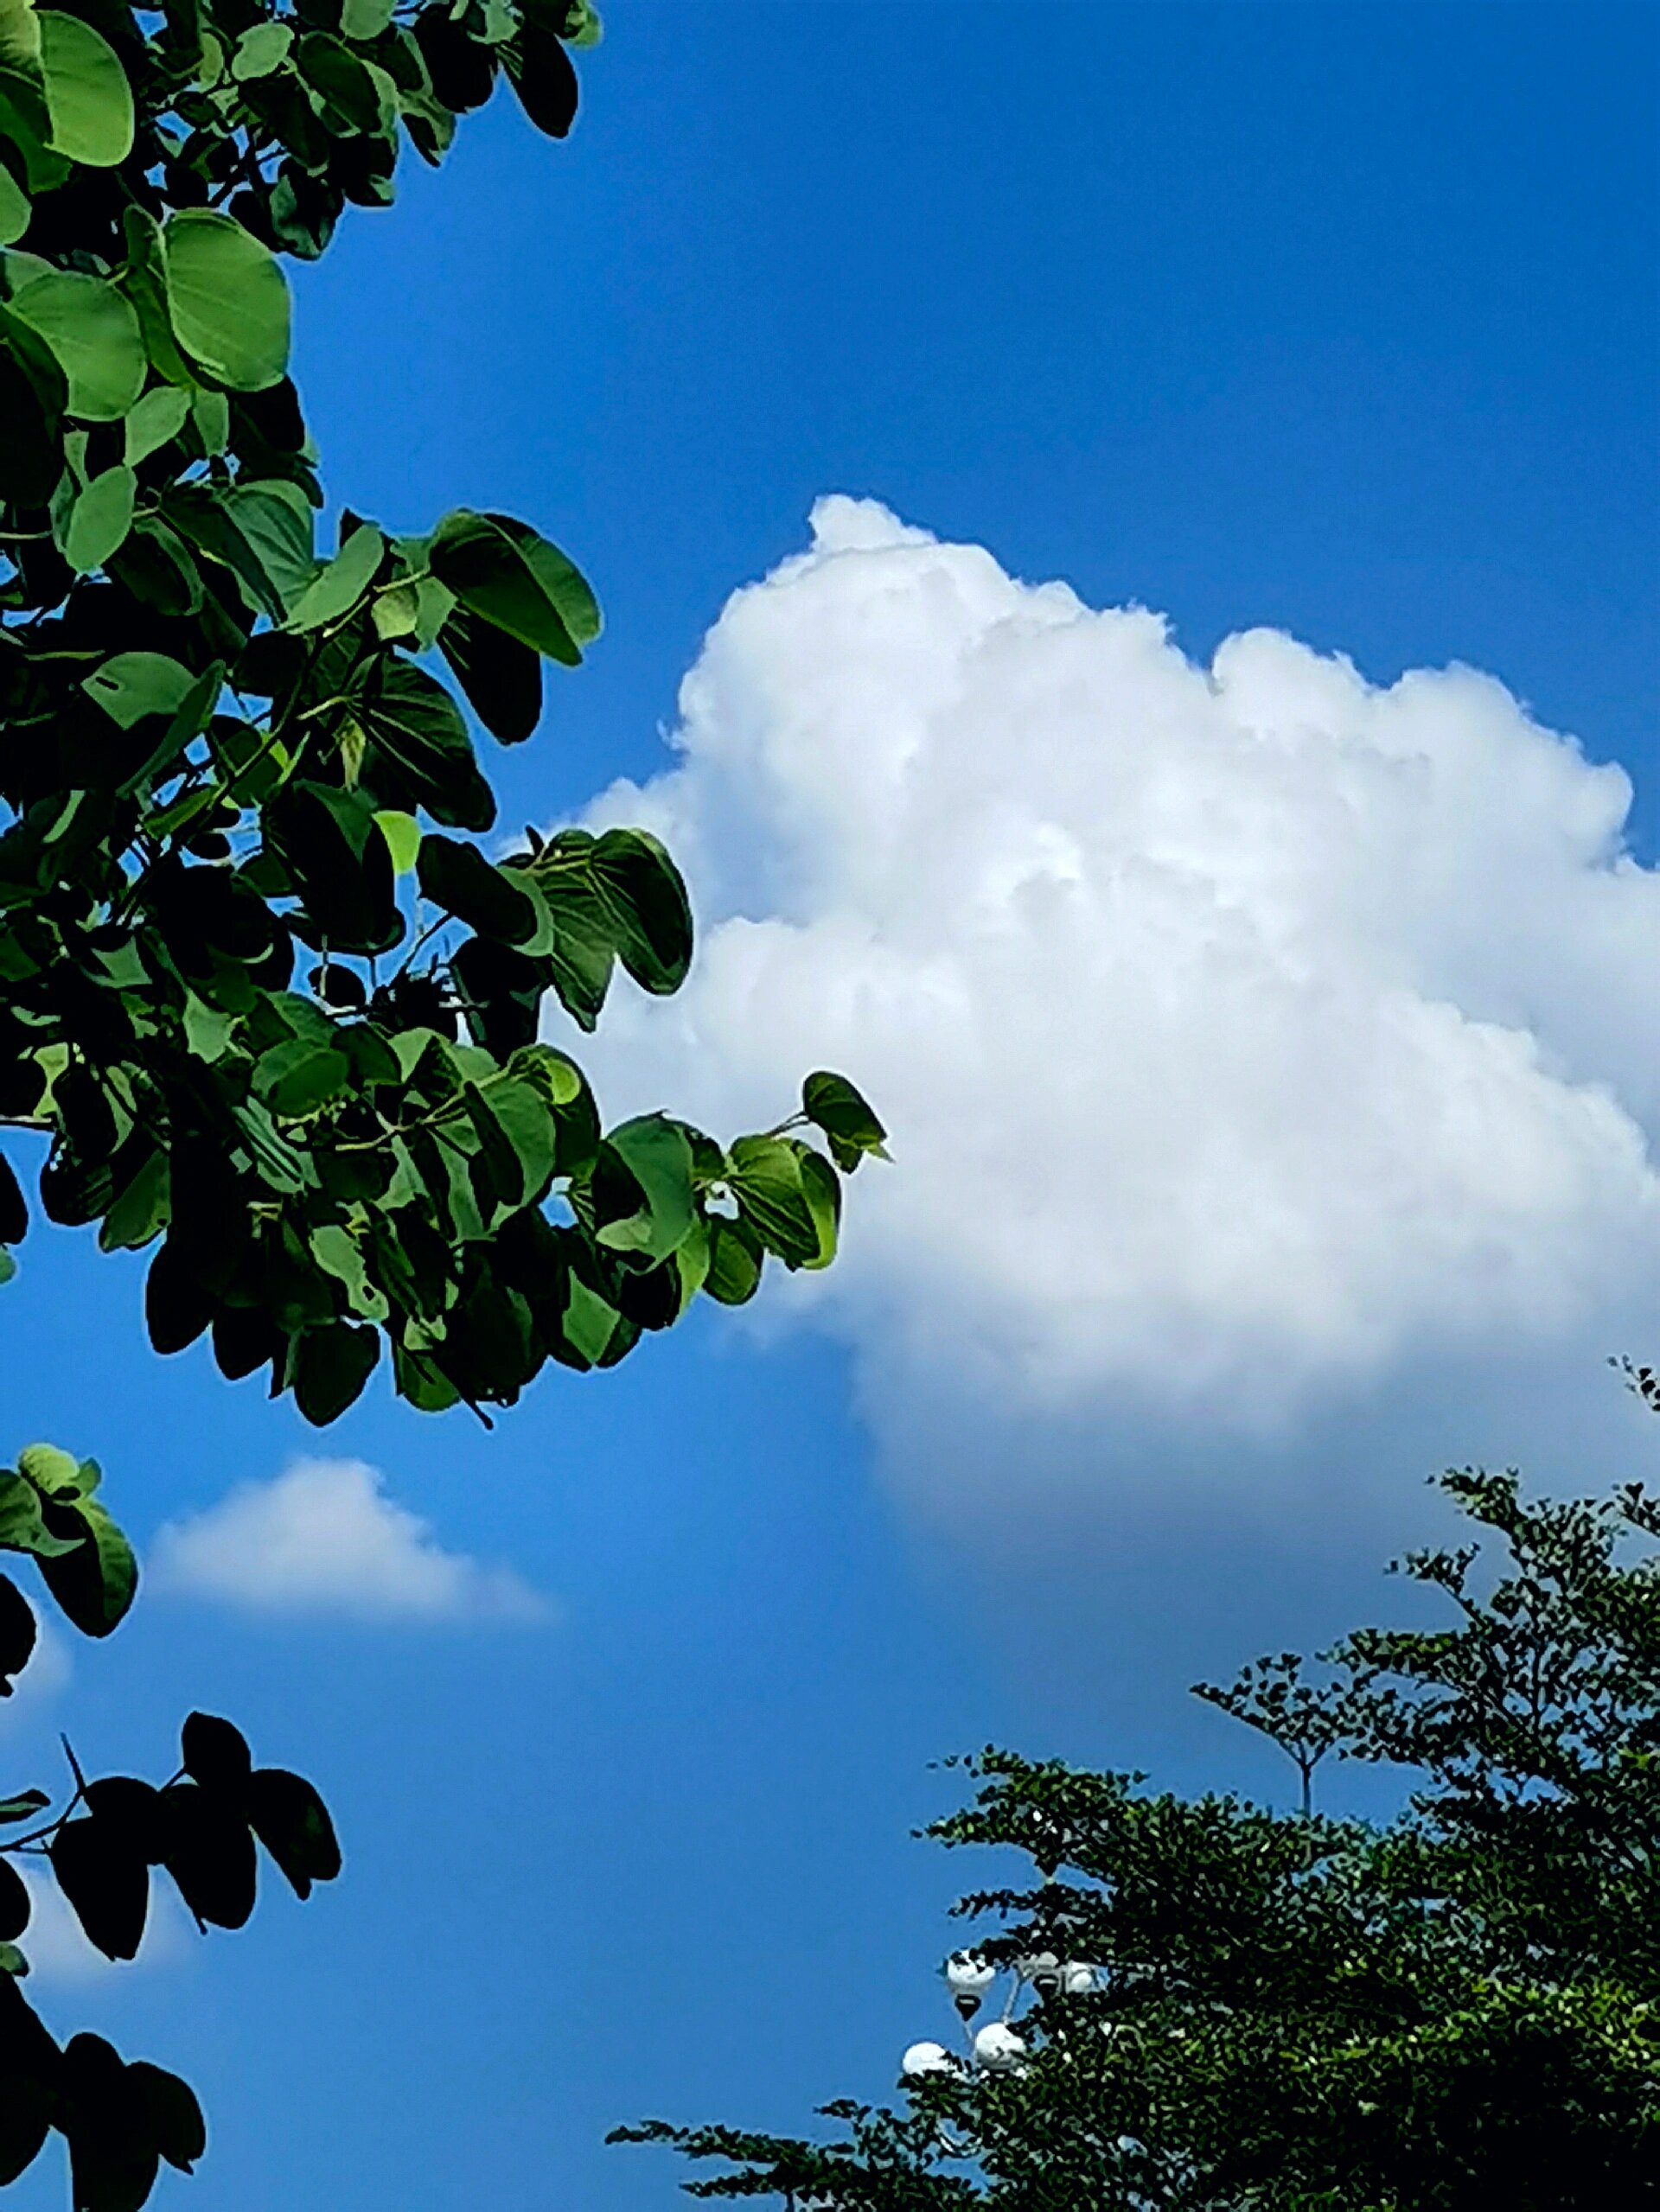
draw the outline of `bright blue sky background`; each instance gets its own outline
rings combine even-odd
[[[406,528],[459,501],[511,507],[571,548],[600,587],[610,628],[586,671],[558,682],[543,737],[501,763],[509,819],[548,819],[617,775],[652,773],[678,681],[727,592],[797,546],[817,493],[874,493],[910,520],[986,544],[1017,574],[1065,577],[1095,605],[1133,596],[1171,613],[1191,650],[1257,622],[1351,653],[1371,677],[1457,657],[1497,673],[1548,721],[1633,769],[1651,853],[1657,692],[1657,19],[1648,9],[1318,5],[689,4],[615,0],[571,144],[536,140],[503,102],[470,121],[442,175],[410,172],[395,212],[353,217],[327,265],[299,280],[299,371],[335,494]],[[327,1442],[374,1462],[455,1548],[513,1561],[564,1608],[557,1626],[266,1627],[156,1598],[31,1733],[1,1740],[19,1783],[48,1770],[59,1721],[91,1763],[166,1770],[170,1724],[195,1701],[237,1716],[265,1756],[315,1774],[342,1820],[349,1878],[304,1910],[274,1895],[249,1931],[117,1983],[48,1998],[61,2025],[93,2020],[201,2085],[215,2135],[201,2177],[163,2195],[201,2211],[627,2211],[674,2201],[666,2164],[599,2145],[607,2126],[646,2112],[788,2123],[825,2094],[884,2090],[898,2047],[946,2024],[931,1980],[954,1874],[905,1833],[949,1798],[928,1760],[991,1737],[1194,1782],[1264,1775],[1219,1721],[1181,1711],[1180,1683],[1265,1643],[1313,1642],[1374,1602],[1376,1544],[1317,1527],[1249,1565],[1205,1546],[1101,1562],[1102,1615],[1069,1665],[1021,1651],[980,1578],[899,1519],[874,1478],[839,1351],[799,1336],[763,1350],[706,1320],[597,1383],[551,1376],[488,1438],[462,1416],[425,1424],[374,1398]],[[291,1412],[220,1382],[199,1352],[162,1366],[143,1349],[137,1272],[63,1234],[34,1239],[5,1309],[9,1428],[99,1453],[117,1507],[140,1535],[309,1446]],[[24,2205],[62,2201],[55,2171],[18,2192]],[[1390,1543],[1423,1526],[1406,1497]]]

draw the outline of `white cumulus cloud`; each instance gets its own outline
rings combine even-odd
[[[1408,1372],[1470,1377],[1572,1357],[1586,1373],[1656,1305],[1660,1195],[1649,1143],[1660,1113],[1660,878],[1625,851],[1629,779],[1537,723],[1500,681],[1464,667],[1413,671],[1387,687],[1274,630],[1236,634],[1199,666],[1144,609],[1089,609],[1066,585],[1017,581],[980,547],[939,543],[871,502],[832,497],[814,509],[812,548],[731,599],[681,688],[677,765],[645,788],[614,787],[591,817],[655,827],[687,868],[702,929],[693,979],[671,1002],[619,993],[592,1054],[610,1111],[668,1102],[717,1127],[767,1125],[814,1065],[851,1074],[889,1124],[896,1165],[860,1170],[841,1263],[789,1292],[855,1344],[867,1401],[893,1442],[919,1406],[972,1403],[1015,1422],[1087,1414],[1185,1424],[1215,1440],[1291,1433],[1346,1400],[1374,1406]]]
[[[427,1521],[386,1497],[380,1471],[358,1460],[300,1460],[269,1482],[244,1482],[205,1512],[161,1528],[147,1567],[151,1587],[270,1615],[326,1615],[374,1621],[444,1622],[472,1619],[536,1619],[548,1615],[547,1601],[511,1570],[442,1549]]]

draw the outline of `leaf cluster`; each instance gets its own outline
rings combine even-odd
[[[311,1782],[282,1768],[255,1767],[247,1741],[230,1721],[196,1712],[183,1723],[178,1770],[160,1786],[128,1775],[87,1777],[69,1751],[73,1788],[57,1811],[47,1792],[29,1788],[0,1800],[0,2187],[19,2177],[55,2130],[67,2144],[75,2212],[137,2212],[164,2162],[188,2173],[206,2146],[205,2125],[195,2094],[182,2079],[145,2061],[125,2062],[103,2037],[77,2033],[61,2047],[22,1991],[33,1897],[15,1862],[26,1858],[53,1880],[91,1943],[112,1961],[135,1958],[149,1917],[153,1872],[166,1874],[199,1927],[241,1928],[253,1911],[261,1847],[299,1898],[340,1873],[341,1856],[329,1814]],[[108,1636],[131,1606],[137,1571],[127,1541],[95,1495],[99,1469],[52,1445],[34,1444],[0,1476],[0,1549],[34,1557],[49,1591],[73,1625],[93,1637]],[[0,1574],[0,1693],[8,1694],[35,1649],[38,1631],[33,1608],[11,1578]]]
[[[1089,1773],[991,1750],[966,1763],[974,1801],[929,1832],[948,1846],[1013,1847],[1033,1865],[1035,1883],[974,1892],[957,1909],[994,1920],[976,1951],[1002,1966],[1041,1951],[1098,1963],[1093,1992],[1040,1996],[1018,2023],[1025,2062],[996,2073],[962,2061],[907,2081],[901,2110],[826,2107],[843,2132],[826,2145],[661,2124],[624,2133],[730,2167],[695,2192],[876,2210],[982,2203],[1003,2212],[1163,2206],[1203,2212],[1474,2212],[1494,2202],[1536,2212],[1657,2202],[1653,2147],[1660,2124],[1660,1973],[1653,1870],[1660,1862],[1660,1501],[1635,1486],[1603,1499],[1528,1502],[1514,1476],[1459,1470],[1442,1487],[1487,1541],[1408,1555],[1400,1570],[1447,1600],[1446,1627],[1358,1631],[1327,1654],[1318,1681],[1291,1654],[1267,1658],[1204,1696],[1280,1744],[1306,1782],[1325,1756],[1388,1762],[1411,1779],[1403,1811],[1382,1826],[1148,1791],[1140,1775]]]
[[[422,1408],[509,1403],[546,1362],[608,1367],[703,1291],[731,1304],[752,1295],[769,1255],[791,1268],[825,1265],[834,1252],[842,1175],[883,1144],[881,1125],[842,1078],[809,1076],[799,1116],[728,1147],[661,1116],[607,1131],[577,1064],[540,1040],[547,1007],[591,1031],[618,969],[648,993],[678,989],[693,955],[692,914],[674,862],[646,832],[565,830],[490,857],[497,806],[474,733],[515,745],[538,726],[547,666],[577,666],[601,628],[595,596],[570,558],[531,526],[492,510],[458,509],[414,537],[347,511],[331,550],[319,544],[317,459],[288,369],[290,297],[278,256],[322,252],[344,204],[384,204],[404,140],[431,163],[501,78],[540,129],[561,136],[576,112],[573,51],[598,35],[591,10],[561,0],[176,0],[158,11],[86,0],[66,12],[7,0],[0,52],[0,1119],[47,1138],[39,1203],[56,1223],[94,1226],[105,1250],[155,1248],[146,1292],[151,1343],[174,1352],[207,1334],[227,1377],[262,1371],[318,1423],[349,1406],[388,1350],[397,1391]],[[0,1159],[0,1278],[30,1214],[16,1174]]]

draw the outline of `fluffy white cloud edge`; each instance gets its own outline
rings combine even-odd
[[[386,1495],[381,1471],[356,1459],[304,1459],[267,1482],[245,1482],[201,1514],[165,1525],[157,1534],[146,1567],[151,1588],[259,1614],[323,1616],[374,1622],[543,1621],[552,1614],[549,1601],[512,1570],[445,1550],[437,1543],[429,1523]]]
[[[715,1128],[767,1125],[814,1065],[851,1074],[890,1124],[896,1167],[860,1170],[838,1267],[785,1293],[854,1344],[865,1399],[890,1444],[968,1401],[1005,1419],[1183,1425],[1216,1439],[1294,1436],[1345,1396],[1373,1405],[1426,1364],[1453,1402],[1521,1362],[1594,1362],[1657,1308],[1660,1195],[1650,1148],[1660,1107],[1660,878],[1625,849],[1630,780],[1539,724],[1500,682],[1465,667],[1412,671],[1388,686],[1270,629],[1233,635],[1201,666],[1145,609],[1089,609],[1065,584],[1021,583],[979,546],[942,544],[872,502],[834,497],[814,508],[812,546],[728,602],[681,689],[677,766],[644,787],[615,786],[587,817],[656,829],[686,869],[701,922],[698,961],[682,994],[660,1004],[620,990],[591,1052],[610,1112],[672,1104]]]

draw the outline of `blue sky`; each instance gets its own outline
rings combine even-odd
[[[1651,1195],[1583,1085],[1652,1131],[1656,1034],[1625,966],[1655,910],[1552,839],[1593,792],[1567,756],[1529,750],[1519,717],[1460,690],[1417,707],[1454,766],[1487,745],[1485,780],[1444,773],[1416,838],[1453,854],[1453,883],[1382,924],[1413,998],[1536,1039],[1546,1075],[1575,1081],[1572,1202],[1477,1202],[1463,1152],[1421,1205],[1474,1224],[1462,1244],[1353,1245],[1357,1351],[1286,1320],[1263,1359],[1312,1378],[1235,1428],[1172,1399],[1158,1361],[1128,1349],[1120,1309],[1138,1295],[1248,1351],[1251,1315],[1148,1267],[1104,1314],[1113,1358],[1094,1367],[1035,1297],[1016,1310],[927,1210],[929,1098],[881,1192],[859,1177],[846,1301],[750,1329],[703,1317],[605,1379],[546,1378],[494,1434],[367,1402],[322,1441],[195,1353],[160,1364],[143,1348],[137,1270],[62,1232],[33,1238],[5,1304],[10,1425],[93,1452],[140,1540],[307,1454],[369,1463],[448,1552],[512,1567],[553,1610],[519,1619],[460,1575],[378,1620],[286,1615],[163,1590],[0,1738],[17,1783],[49,1775],[59,1725],[91,1763],[166,1771],[171,1724],[195,1703],[237,1717],[263,1756],[316,1775],[342,1822],[348,1878],[303,1909],[273,1894],[245,1935],[176,1942],[128,1975],[42,1986],[56,2024],[93,2024],[198,2081],[214,2134],[201,2177],[163,2191],[203,2211],[643,2209],[674,2201],[667,2164],[600,2145],[609,2125],[648,2113],[792,2123],[823,2095],[884,2091],[902,2044],[945,2024],[933,1972],[958,1871],[908,1838],[951,1794],[929,1761],[991,1738],[1197,1783],[1282,1784],[1180,1686],[1265,1645],[1314,1644],[1387,1597],[1375,1567],[1433,1524],[1420,1476],[1480,1450],[1561,1463],[1589,1379],[1608,1467],[1648,1442],[1596,1368],[1654,1284],[1621,1244],[1600,1306],[1580,1281],[1603,1223]],[[1657,846],[1657,124],[1660,36],[1649,10],[1484,6],[746,4],[615,0],[570,145],[537,141],[501,101],[299,283],[299,373],[335,495],[404,528],[463,501],[520,512],[571,550],[601,591],[609,632],[584,672],[559,680],[538,742],[499,761],[508,821],[573,814],[614,779],[661,777],[679,687],[731,593],[806,548],[814,500],[846,493],[995,558],[1004,581],[1066,581],[1089,608],[1151,607],[1202,665],[1230,633],[1268,625],[1388,685],[1405,670],[1467,662],[1635,781],[1637,855]],[[716,989],[744,913],[827,930],[810,861],[709,772],[644,801],[708,844],[700,1064],[677,1087],[675,1033],[622,1030],[614,1085],[737,1101],[775,1068],[739,1053]],[[739,786],[772,730],[834,728],[836,672],[810,666],[823,628],[888,617],[780,584],[705,660],[707,755]],[[1311,730],[1287,819],[1374,828],[1385,875],[1400,847],[1309,661],[1268,653],[1222,691]],[[1028,673],[1034,721],[935,723],[939,813],[1026,791],[1022,748],[1060,757],[1059,680]],[[975,1219],[1042,1224],[1042,1138],[1009,1121],[999,1175],[960,1195]],[[856,596],[864,559],[906,561],[894,615],[990,572],[845,542],[884,529],[862,510],[827,524]],[[818,969],[778,967],[776,1070],[802,1067]],[[1165,710],[1168,663],[1140,677],[1080,675],[1088,717]],[[902,711],[905,662],[886,632],[866,718]],[[1516,1074],[1516,1097],[1552,1131],[1564,1095]],[[877,906],[859,916],[897,963],[910,941]],[[1146,1226],[1122,1207],[1103,1217],[1121,1253]],[[18,2202],[62,2201],[45,2164]],[[752,694],[763,739],[727,743]],[[1180,742],[1227,768],[1202,719]],[[850,739],[848,788],[876,770]]]

